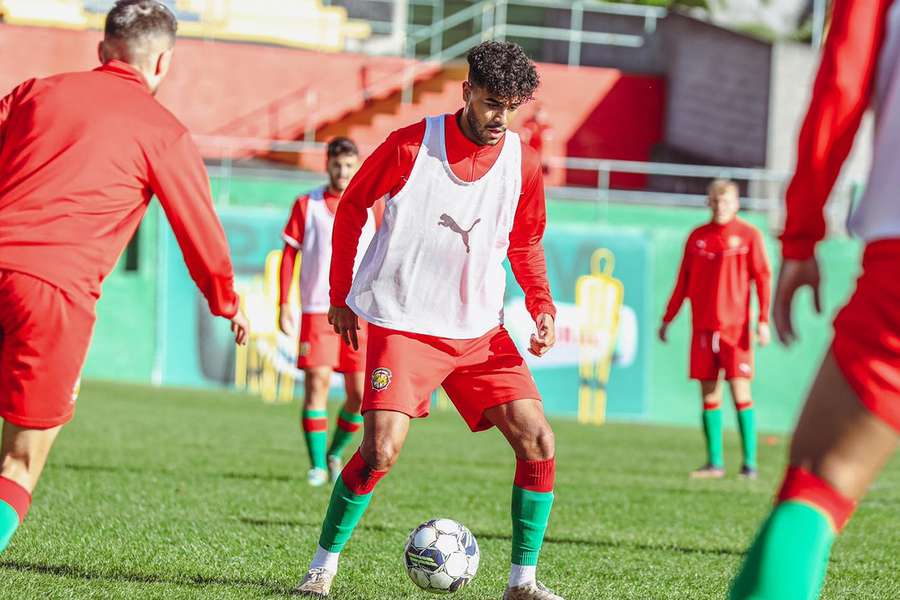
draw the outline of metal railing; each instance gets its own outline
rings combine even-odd
[[[565,180],[577,179],[576,175],[596,177],[595,183],[587,185],[564,184],[547,188],[547,196],[555,200],[588,202],[596,207],[597,222],[604,222],[609,204],[635,204],[668,207],[701,207],[707,204],[707,196],[694,190],[703,188],[707,180],[718,178],[728,178],[744,184],[745,193],[741,199],[742,208],[765,214],[772,231],[779,231],[783,222],[783,195],[790,173],[768,169],[571,157],[550,157],[543,161],[551,169],[565,170]],[[319,158],[324,154],[325,144],[318,142],[305,142],[212,136],[193,136],[207,157],[218,157],[214,164],[207,165],[210,175],[224,180],[215,199],[218,204],[227,205],[231,202],[228,180],[234,177],[294,180],[300,182],[323,181],[321,174],[291,169],[272,169],[262,165],[242,163],[234,158],[247,150],[257,153],[279,152],[314,155]],[[861,182],[841,179],[832,193],[826,212],[830,231],[843,233],[855,190]],[[613,185],[614,175],[642,175],[647,177],[645,189]],[[671,191],[678,187],[688,188],[692,191]]]

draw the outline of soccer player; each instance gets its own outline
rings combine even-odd
[[[737,184],[728,180],[714,180],[708,188],[711,221],[694,230],[688,238],[678,277],[659,330],[659,339],[666,343],[668,328],[686,298],[690,298],[693,328],[690,361],[690,377],[700,382],[702,405],[702,420],[707,449],[707,463],[690,474],[695,478],[720,478],[725,475],[723,451],[721,404],[722,398],[721,371],[729,385],[737,413],[743,453],[743,465],[739,474],[747,479],[757,477],[756,431],[751,388],[753,361],[750,309],[751,283],[755,285],[759,308],[757,342],[763,347],[771,341],[768,320],[770,296],[770,271],[761,234],[756,228],[738,217],[739,199]]]
[[[246,343],[248,326],[233,287],[233,273],[226,238],[213,208],[205,167],[187,129],[153,98],[171,63],[177,23],[171,11],[154,0],[121,0],[109,11],[99,52],[102,66],[94,70],[25,81],[0,101],[0,398],[0,415],[4,419],[0,468],[0,552],[5,548],[28,511],[32,494],[56,436],[73,415],[79,377],[91,337],[102,280],[109,273],[140,222],[152,195],[156,194],[169,219],[192,276],[214,314],[230,319],[237,343]]]
[[[502,261],[508,257],[536,327],[529,350],[540,357],[555,344],[555,308],[550,294],[541,240],[546,220],[540,159],[507,126],[517,108],[532,97],[539,83],[536,69],[521,47],[513,43],[485,42],[468,53],[469,75],[462,88],[464,107],[453,115],[434,116],[394,132],[366,160],[345,193],[338,210],[334,230],[329,319],[348,345],[358,346],[359,317],[369,322],[365,389],[362,406],[364,426],[363,443],[345,467],[333,490],[315,557],[297,591],[311,597],[328,598],[340,554],[371,499],[374,488],[396,462],[412,419],[428,415],[430,393],[441,384],[472,431],[498,427],[517,456],[512,499],[512,565],[505,600],[556,600],[560,598],[535,580],[535,570],[552,504],[555,473],[554,438],[530,372],[502,323],[505,277]],[[388,193],[383,222],[352,280],[355,251],[370,206]]]
[[[332,481],[336,480],[342,469],[342,453],[362,423],[360,412],[364,383],[365,351],[365,323],[359,333],[359,348],[355,349],[343,344],[328,322],[327,313],[329,306],[329,274],[332,252],[331,244],[335,214],[342,195],[359,165],[359,152],[352,140],[338,136],[327,145],[326,168],[330,183],[297,199],[282,236],[285,243],[280,266],[280,308],[279,327],[284,334],[293,335],[295,327],[288,300],[297,253],[302,257],[300,280],[301,310],[300,336],[297,367],[304,370],[304,403],[301,420],[311,466],[308,475],[309,485],[320,486],[327,482],[330,472]],[[346,400],[338,415],[331,445],[326,454],[327,432],[327,401],[332,370],[343,373],[346,393]],[[375,232],[375,216],[374,212],[366,223],[361,239],[362,249],[367,248]]]
[[[875,111],[875,130],[872,166],[864,194],[850,219],[850,230],[866,243],[857,290],[836,317],[832,345],[811,388],[791,442],[788,468],[772,511],[763,524],[731,588],[731,600],[816,600],[823,584],[832,545],[866,491],[896,449],[900,432],[900,213],[896,195],[900,185],[900,103],[900,4],[887,0],[846,0],[834,3],[832,19],[807,114],[800,133],[796,169],[786,194],[787,217],[782,239],[783,260],[774,303],[774,320],[780,340],[789,345],[796,337],[790,308],[797,289],[811,287],[816,311],[820,311],[818,264],[814,248],[827,232],[822,210],[849,151],[865,110],[871,105]]]

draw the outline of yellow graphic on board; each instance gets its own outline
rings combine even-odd
[[[575,298],[579,313],[579,388],[578,421],[582,423],[602,424],[605,420],[607,399],[606,388],[609,378],[616,341],[620,313],[624,296],[624,287],[621,281],[613,277],[615,262],[614,254],[606,248],[599,248],[593,254],[591,260],[591,274],[579,277],[576,283]]]
[[[264,401],[272,403],[280,402],[287,403],[293,399],[297,371],[295,367],[296,339],[282,334],[278,327],[280,305],[279,298],[281,250],[274,250],[267,255],[263,275],[253,278],[241,295],[241,303],[251,323],[251,334],[247,346],[237,346],[235,369],[235,384],[237,388],[261,396]],[[288,300],[297,328],[300,323],[299,277],[301,257],[298,255]]]

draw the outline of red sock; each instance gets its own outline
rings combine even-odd
[[[8,504],[15,510],[19,517],[20,523],[23,522],[29,510],[32,499],[30,493],[21,485],[10,479],[0,476],[0,500]]]
[[[555,481],[555,458],[536,461],[528,461],[517,458],[514,485],[522,489],[537,492],[552,492]]]
[[[357,450],[344,468],[341,474],[342,481],[349,491],[357,495],[363,495],[371,493],[377,484],[388,472],[388,470],[381,471],[377,471],[370,468]]]
[[[782,503],[788,501],[798,501],[813,505],[828,515],[836,532],[840,534],[856,507],[856,502],[845,497],[825,481],[807,470],[794,466],[789,466],[777,498],[777,503]]]

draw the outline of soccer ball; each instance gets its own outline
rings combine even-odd
[[[412,531],[406,543],[404,554],[404,560],[407,572],[413,582],[423,590],[434,593],[451,593],[460,590],[473,579],[479,566],[480,553],[476,539],[469,530],[458,522],[448,519],[433,519],[422,524]]]

